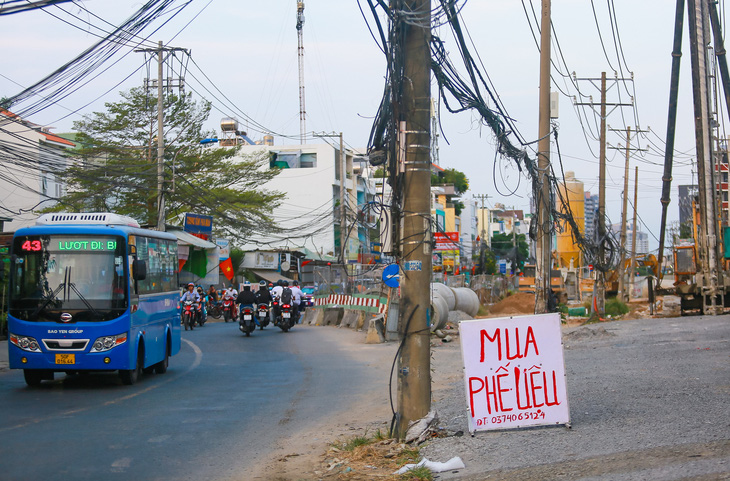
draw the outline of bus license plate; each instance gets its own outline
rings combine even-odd
[[[290,318],[290,313],[286,312],[284,312],[283,315],[284,318]]]
[[[76,364],[75,363],[75,354],[56,354],[55,357],[55,364],[68,365]]]

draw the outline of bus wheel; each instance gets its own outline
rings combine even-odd
[[[40,386],[41,382],[44,378],[48,380],[48,377],[44,371],[38,370],[24,369],[24,377],[26,382],[28,386],[32,387],[36,387]],[[50,381],[53,379],[53,374],[51,373]]]
[[[169,364],[169,355],[167,343],[166,342],[165,349],[165,355],[163,360],[159,362],[154,365],[154,369],[156,374],[163,374],[167,371]]]
[[[140,359],[140,355],[138,354],[136,365],[134,369],[128,370],[119,370],[119,374],[123,384],[128,385],[133,385],[137,381],[142,370],[142,363]]]

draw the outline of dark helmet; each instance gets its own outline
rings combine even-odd
[[[284,287],[288,287],[289,284],[288,281],[284,280],[282,283],[282,284]]]
[[[296,280],[294,280],[292,284],[294,285],[292,286],[298,286],[299,284],[300,283]]]

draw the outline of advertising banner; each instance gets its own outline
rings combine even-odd
[[[278,261],[279,257],[278,253],[274,252],[260,252],[255,252],[254,268],[269,269],[278,269],[279,265]]]
[[[459,249],[459,232],[435,232],[434,235],[435,242],[436,244],[434,250],[439,251],[449,250],[450,251]]]
[[[463,321],[459,325],[465,377],[465,386],[468,410],[467,414],[469,431],[505,429],[542,425],[566,424],[570,422],[559,313]]]
[[[209,239],[212,233],[213,216],[186,213],[184,221],[184,231],[188,232],[197,237],[207,240]]]

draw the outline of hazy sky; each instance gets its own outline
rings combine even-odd
[[[560,99],[559,146],[565,171],[573,170],[589,191],[598,193],[598,118],[589,108],[572,106],[577,87],[565,74],[598,79],[602,71],[635,81],[610,82],[609,102],[628,102],[635,91],[635,108],[616,109],[608,117],[608,125],[623,132],[609,132],[608,141],[611,147],[624,147],[626,126],[653,131],[632,140],[632,147],[650,148],[650,152],[633,154],[631,173],[639,165],[639,215],[658,238],[660,202],[675,2],[666,0],[659,2],[620,0],[552,0],[552,18],[558,44],[553,43],[553,90],[563,90]],[[245,115],[274,132],[291,136],[291,140],[276,135],[275,144],[299,143],[299,117],[296,22],[296,1],[194,0],[176,16],[167,15],[141,34],[149,40],[192,50],[186,78],[187,89],[214,102],[209,128],[217,130],[221,117],[235,116],[246,126]],[[344,132],[347,145],[366,147],[372,121],[383,93],[384,57],[373,39],[355,0],[312,0],[306,2],[304,33],[307,127],[308,132]],[[87,0],[41,11],[0,17],[0,43],[3,47],[3,64],[0,70],[0,96],[11,96],[54,70],[96,41],[99,31],[83,22],[109,29],[100,19],[117,25],[143,4],[124,0]],[[481,61],[497,94],[526,141],[537,140],[539,55],[525,11],[532,17],[532,7],[539,14],[539,0],[470,0],[462,7],[462,19],[473,42],[471,53]],[[497,202],[529,210],[529,182],[504,160],[495,161],[492,134],[470,113],[454,115],[442,111],[443,134],[439,140],[441,165],[466,172],[473,193],[490,195],[489,203]],[[56,132],[68,131],[81,114],[103,110],[103,102],[118,101],[118,91],[141,85],[148,72],[145,67],[134,73],[144,62],[144,55],[128,47],[112,59],[118,62],[66,98],[29,119],[34,122],[55,127]],[[670,221],[678,218],[676,186],[691,182],[691,161],[694,151],[689,48],[685,23],[676,150]],[[611,222],[620,222],[625,150],[608,149],[607,207]],[[600,93],[594,84],[578,80],[577,89],[599,102]],[[448,41],[455,62],[458,56],[449,28],[442,25],[433,32]],[[249,124],[249,135],[258,140],[263,134]],[[558,165],[557,147],[553,143],[553,164]],[[650,244],[654,249],[659,244],[650,234]],[[614,7],[615,18],[608,15],[608,6]],[[367,10],[367,20],[374,29],[372,18]]]

